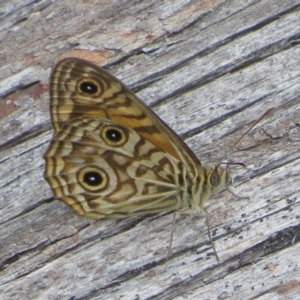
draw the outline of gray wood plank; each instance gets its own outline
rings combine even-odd
[[[32,1],[1,4],[0,35],[0,196],[0,299],[261,299],[296,299],[300,292],[299,278],[300,204],[299,200],[300,146],[300,89],[299,48],[300,2],[295,0],[283,2],[278,0],[254,1],[127,1]],[[165,262],[171,229],[172,214],[168,213],[147,217],[135,217],[118,220],[92,220],[78,217],[62,203],[54,199],[43,177],[43,154],[52,134],[48,104],[47,83],[51,68],[58,59],[67,56],[78,56],[103,65],[130,87],[168,124],[183,138],[205,165],[214,165],[228,160],[246,163],[247,169],[231,166],[232,192],[251,199],[237,199],[226,191],[214,195],[207,206],[216,247],[220,258],[220,263],[214,257],[208,240],[203,213],[179,214],[177,218],[172,256]],[[272,107],[276,108],[262,120],[235,146],[235,141],[265,112]]]

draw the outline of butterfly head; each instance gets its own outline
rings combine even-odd
[[[200,169],[199,168],[199,173],[201,178],[202,184],[199,185],[203,187],[202,188],[200,193],[200,202],[201,203],[197,202],[194,203],[195,207],[199,205],[201,207],[203,207],[211,195],[223,189],[227,188],[230,183],[230,181],[228,165],[224,168],[223,168],[219,165],[218,165],[213,168],[204,168],[202,165]],[[199,198],[195,197],[194,199],[199,199]]]
[[[210,186],[211,192],[211,194],[215,193],[228,186],[230,182],[228,164],[227,167],[225,169],[220,167],[220,165],[215,166],[217,167],[207,170],[207,178]]]

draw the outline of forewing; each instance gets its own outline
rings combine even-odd
[[[195,173],[195,166],[200,164],[198,159],[183,141],[128,88],[120,81],[105,70],[91,63],[81,59],[73,58],[67,58],[59,62],[54,69],[51,76],[50,87],[50,95],[51,117],[55,131],[59,131],[68,120],[80,117],[92,117],[108,119],[132,129],[156,146],[164,151],[169,153],[174,157],[182,161],[189,166],[192,173]]]

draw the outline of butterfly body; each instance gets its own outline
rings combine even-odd
[[[50,108],[52,124],[55,132],[49,146],[44,155],[46,168],[44,175],[52,190],[55,197],[63,201],[73,208],[78,214],[97,218],[122,217],[176,210],[198,209],[203,207],[211,194],[228,185],[228,171],[217,166],[211,169],[203,167],[195,155],[181,139],[130,90],[121,82],[102,68],[80,59],[68,58],[59,62],[53,70],[50,82]]]

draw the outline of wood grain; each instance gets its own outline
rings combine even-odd
[[[300,2],[295,0],[237,1],[222,0],[208,1],[101,1],[87,0],[79,2],[65,1],[12,1],[0,3],[1,18],[0,23],[0,181],[0,299],[224,299],[300,299],[300,204],[299,199],[300,149]],[[247,169],[232,166],[232,191],[242,196],[249,196],[250,200],[235,198],[226,191],[216,194],[207,206],[216,247],[221,261],[217,263],[209,243],[203,214],[178,214],[171,258],[165,262],[171,228],[172,214],[165,214],[116,220],[91,220],[76,216],[66,205],[54,199],[43,177],[43,154],[52,134],[48,103],[47,83],[51,68],[58,58],[75,56],[87,59],[104,66],[127,85],[188,143],[203,164],[213,164],[230,160],[246,163]],[[276,108],[262,120],[234,147],[235,142],[262,114],[272,107]]]

